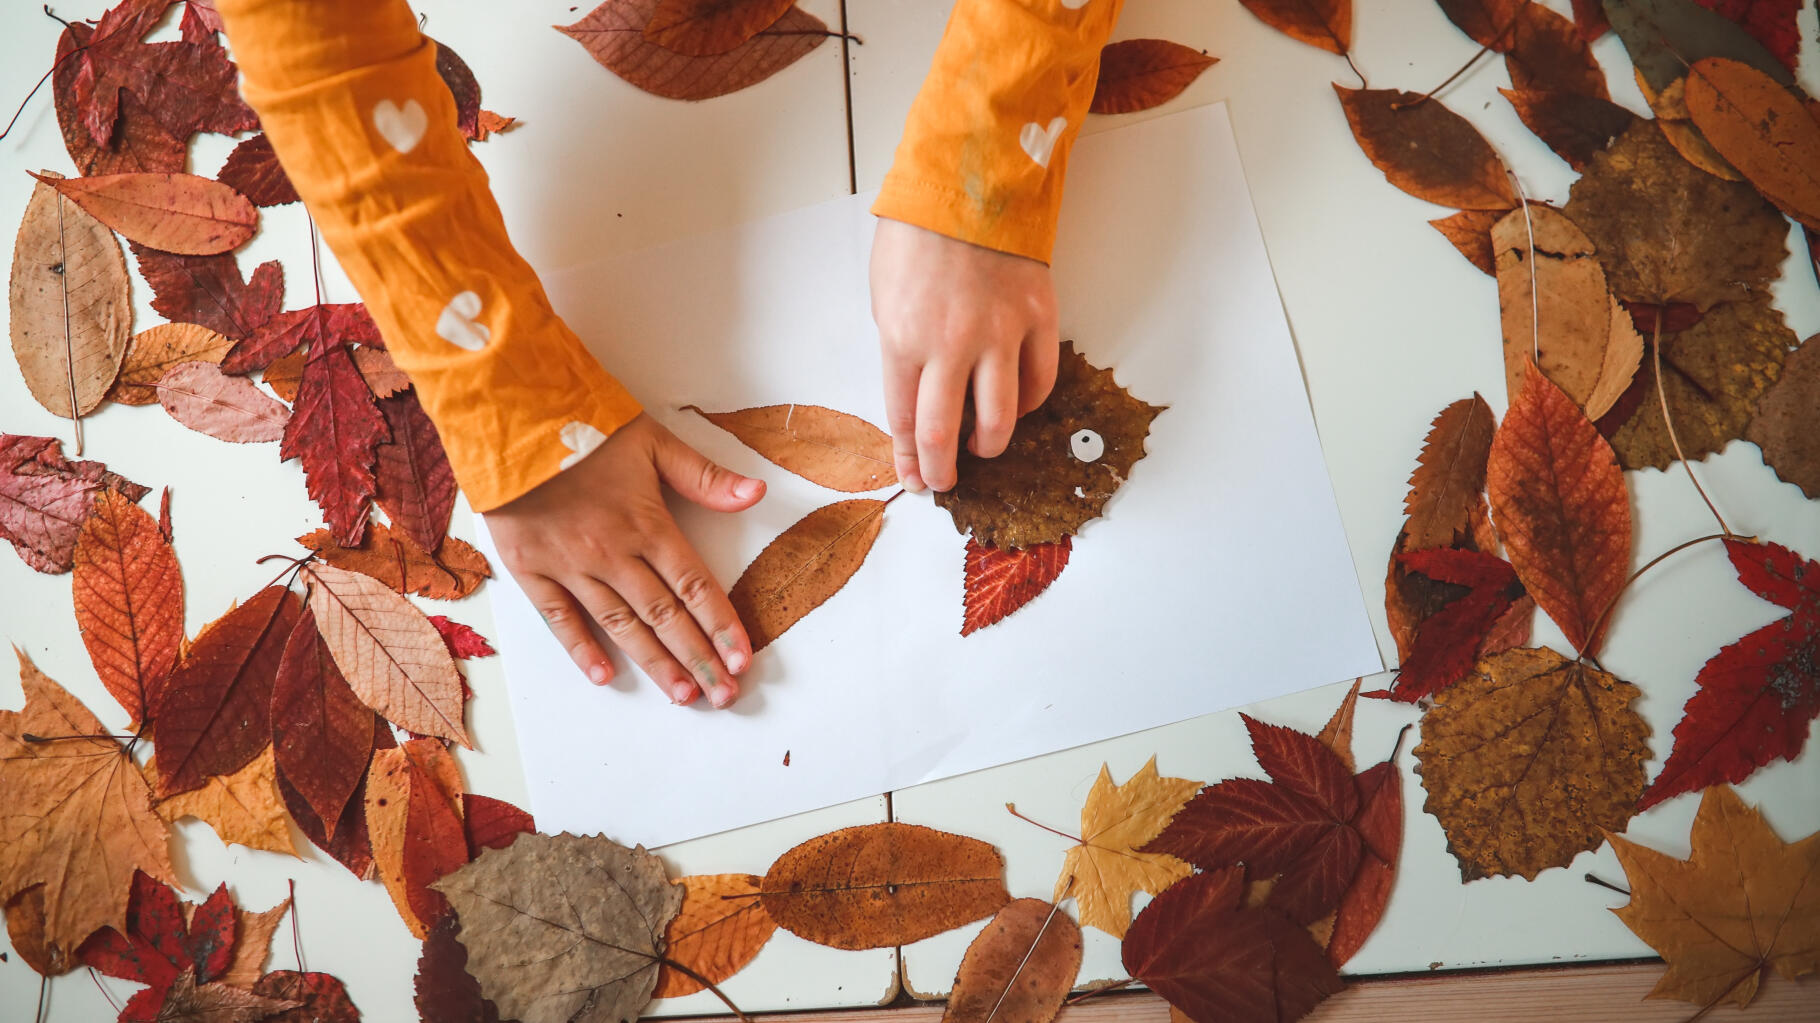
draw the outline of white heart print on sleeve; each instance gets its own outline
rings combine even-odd
[[[605,441],[606,435],[590,424],[578,421],[571,421],[561,428],[560,437],[563,444],[571,453],[562,459],[559,468],[565,470],[576,464]]]
[[[1028,156],[1040,167],[1047,168],[1055,145],[1068,123],[1065,117],[1059,116],[1052,119],[1046,128],[1034,122],[1027,123],[1022,127],[1020,135],[1020,144]]]
[[[472,351],[481,349],[490,340],[490,328],[476,321],[482,310],[482,302],[478,294],[472,291],[463,291],[452,298],[440,313],[436,325],[436,333],[445,340],[459,347]]]
[[[1091,0],[1060,0],[1063,7],[1070,10],[1077,10],[1085,6]]]
[[[424,137],[428,124],[428,118],[423,106],[414,99],[407,99],[401,106],[387,97],[379,101],[374,107],[372,118],[375,130],[399,153],[408,153],[418,145]]]

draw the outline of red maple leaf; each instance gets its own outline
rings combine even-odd
[[[1792,73],[1796,70],[1801,40],[1796,20],[1805,0],[1695,0],[1702,6],[1719,14],[1738,25],[1759,42]]]
[[[0,537],[12,543],[22,559],[36,571],[53,574],[70,571],[80,527],[90,512],[97,490],[104,488],[115,490],[136,503],[150,491],[108,470],[101,462],[68,460],[60,453],[60,442],[54,438],[0,433]]]
[[[262,133],[240,142],[229,155],[217,175],[217,179],[244,195],[257,206],[268,207],[297,202],[300,198],[278,160],[268,137]]]
[[[277,359],[307,346],[312,351],[358,343],[379,346],[379,330],[362,302],[361,303],[319,304],[301,309],[287,311],[268,317],[257,330],[248,335],[223,359],[222,368],[225,373],[241,374],[264,369]]]
[[[280,447],[281,460],[300,458],[309,495],[319,506],[337,541],[346,546],[357,546],[365,535],[369,506],[376,490],[375,469],[378,445],[388,439],[389,430],[371,392],[344,343],[313,344],[299,380],[297,396]]]
[[[243,279],[236,258],[232,253],[207,256],[176,255],[135,245],[131,245],[142,275],[153,291],[152,307],[170,321],[197,323],[236,341],[251,336],[276,315],[282,302],[284,281],[283,267],[276,259],[257,265],[250,279]]]
[[[1403,566],[1437,581],[1469,587],[1466,594],[1450,602],[1418,625],[1412,651],[1400,668],[1389,694],[1390,698],[1412,703],[1459,681],[1471,671],[1497,624],[1525,592],[1510,563],[1482,552],[1448,548],[1403,552],[1396,557]]]
[[[469,626],[450,620],[447,616],[433,615],[428,617],[441,636],[451,655],[459,659],[493,656],[496,652],[482,635]]]
[[[163,16],[167,0],[126,0],[103,15],[90,34],[73,25],[65,33],[76,52],[73,96],[80,121],[95,146],[109,147],[114,136],[124,94],[131,94],[170,135],[182,141],[198,131],[233,133],[256,127],[257,118],[238,96],[236,67],[216,40],[145,43],[140,40]]]
[[[1683,718],[1674,729],[1674,747],[1659,774],[1638,801],[1639,812],[1677,794],[1740,781],[1773,759],[1795,759],[1805,745],[1811,722],[1820,711],[1820,566],[1777,544],[1727,539],[1725,545],[1739,579],[1752,593],[1794,612],[1754,631],[1718,651],[1696,675],[1697,688],[1684,707]]]
[[[1020,550],[1004,550],[983,545],[969,537],[966,545],[964,618],[961,634],[965,636],[998,622],[1019,609],[1046,589],[1066,566],[1071,550],[1071,536],[1065,536],[1058,542],[1033,544]]]
[[[215,40],[216,34],[224,31],[224,26],[220,15],[214,4],[214,0],[187,0],[181,20],[181,28],[182,38],[186,41],[196,43]]]
[[[509,802],[477,794],[464,792],[462,796],[464,825],[468,843],[469,859],[477,858],[485,848],[501,849],[509,846],[518,834],[535,832],[535,824],[531,815]]]
[[[172,984],[184,972],[193,972],[196,983],[207,983],[221,976],[231,963],[238,930],[235,908],[224,883],[186,919],[184,906],[173,890],[141,872],[135,872],[128,904],[125,935],[109,927],[97,932],[82,944],[77,954],[81,962],[107,975],[149,985],[130,999],[119,1018],[124,1023],[151,1023],[159,1018],[159,1010]]]
[[[390,432],[390,440],[377,447],[376,500],[390,519],[395,530],[401,530],[424,551],[437,551],[447,531],[456,495],[456,482],[437,430],[421,406],[413,389],[408,389],[377,402]]]

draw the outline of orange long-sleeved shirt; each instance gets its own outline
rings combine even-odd
[[[526,492],[576,461],[642,410],[636,400],[602,368],[552,308],[533,271],[512,246],[486,176],[457,128],[453,100],[435,70],[435,51],[403,0],[217,0],[243,76],[242,95],[258,113],[276,153],[439,430],[459,483],[475,510],[488,511]],[[958,0],[873,212],[972,243],[1048,261],[1067,157],[1091,99],[1100,53],[1124,0]]]

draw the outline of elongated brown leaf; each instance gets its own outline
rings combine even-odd
[[[755,407],[724,413],[711,413],[694,406],[685,407],[730,433],[772,463],[823,486],[850,493],[871,491],[897,483],[890,437],[871,423],[849,414],[819,406],[790,404]]]
[[[778,925],[807,940],[843,949],[877,948],[914,942],[992,914],[1011,899],[1003,881],[1003,858],[986,842],[915,825],[889,822],[837,830],[805,842],[780,855],[764,878],[761,898]]]
[[[1472,517],[1484,488],[1486,463],[1496,423],[1490,408],[1476,392],[1471,398],[1457,400],[1444,408],[1433,421],[1411,478],[1404,506],[1408,518],[1406,550],[1453,546],[1460,537],[1470,536]]]
[[[1811,337],[1786,360],[1781,378],[1761,399],[1746,436],[1761,448],[1764,460],[1781,480],[1798,486],[1809,499],[1820,500],[1820,343]]]
[[[1509,210],[1518,204],[1502,160],[1472,124],[1434,99],[1423,99],[1417,94],[1392,90],[1350,89],[1334,85],[1357,142],[1390,182],[1415,197],[1460,209]]]
[[[666,955],[712,983],[720,984],[754,960],[778,927],[758,899],[763,879],[751,874],[688,875],[675,883],[685,889],[681,910],[665,931]],[[669,966],[661,967],[653,998],[679,997],[706,989],[702,982]]]
[[[127,405],[147,405],[158,401],[157,384],[166,371],[182,363],[191,362],[218,365],[235,341],[199,324],[189,323],[166,323],[156,325],[135,335],[132,340],[108,398]]]
[[[1089,110],[1097,114],[1118,114],[1134,112],[1157,106],[1175,97],[1219,59],[1186,46],[1163,39],[1132,39],[1110,44],[1102,48],[1100,68]]]
[[[183,255],[209,255],[231,251],[249,239],[256,227],[257,211],[250,201],[225,184],[195,175],[176,173],[130,173],[71,179],[35,175],[127,239],[161,251]]]
[[[748,633],[755,653],[765,647],[841,589],[863,563],[882,526],[886,500],[854,499],[828,505],[809,513],[771,542],[745,570],[729,592],[729,597]]]
[[[661,0],[644,28],[644,38],[677,53],[692,56],[710,56],[727,52],[778,21],[793,5],[796,0]]]
[[[153,518],[129,499],[111,490],[99,491],[92,514],[85,520],[76,545],[72,583],[76,619],[99,678],[135,723],[144,713],[147,693],[157,690],[173,670],[184,636],[182,575],[174,552]]]
[[[1333,53],[1345,55],[1350,49],[1353,0],[1239,0],[1243,6],[1265,23],[1297,40]]]
[[[324,827],[324,839],[332,839],[343,812],[364,777],[374,746],[374,715],[348,685],[321,639],[313,615],[304,615],[288,638],[272,691],[273,742],[277,768],[306,801]]]
[[[280,440],[290,419],[290,409],[267,395],[246,378],[226,375],[215,364],[203,362],[184,362],[171,367],[157,382],[159,401],[172,417],[191,429],[222,440],[239,443],[274,442]]]
[[[305,570],[311,595],[311,603],[323,640],[351,688],[365,703],[398,726],[418,734],[449,738],[472,747],[462,722],[464,697],[461,677],[441,637],[420,610],[377,579],[328,565],[313,565]]]
[[[1082,958],[1082,934],[1074,920],[1055,906],[1040,899],[1024,898],[1005,904],[968,947],[943,1014],[943,1023],[989,1023],[993,1020],[1019,1020],[1031,1023],[1047,1023],[1056,1016],[1080,969]]]
[[[1711,57],[1695,62],[1687,77],[1686,100],[1692,119],[1714,148],[1767,198],[1807,227],[1820,227],[1820,126],[1799,98],[1764,73],[1737,61]]]
[[[668,98],[700,100],[737,91],[760,82],[793,63],[821,44],[829,34],[824,22],[793,6],[776,22],[724,53],[700,58],[674,52],[647,39],[643,32],[662,0],[607,0],[573,25],[553,27],[577,40],[599,63],[640,89]]]
[[[102,401],[116,377],[131,336],[132,314],[129,279],[123,254],[111,231],[79,207],[63,200],[53,186],[41,181],[27,206],[15,244],[9,290],[10,330],[13,350],[28,389],[45,409],[66,419],[88,414]]]
[[[1614,324],[1614,303],[1590,239],[1564,214],[1548,207],[1534,206],[1509,212],[1492,229],[1503,328],[1507,391],[1515,396],[1531,360],[1577,404],[1586,407],[1599,385]],[[1618,386],[1601,390],[1604,408],[1586,408],[1589,419],[1602,415],[1630,380],[1627,372]],[[1635,334],[1621,309],[1616,321],[1620,330]]]

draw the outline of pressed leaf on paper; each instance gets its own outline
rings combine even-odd
[[[133,313],[130,298],[130,281],[121,247],[106,227],[41,180],[26,208],[15,243],[9,289],[10,334],[13,350],[29,392],[48,412],[66,418],[85,415],[99,405],[113,383],[131,339]]]
[[[389,428],[345,344],[314,344],[303,369],[296,401],[280,447],[280,459],[300,458],[309,495],[320,507],[335,538],[343,544],[358,544],[366,532],[369,506],[376,491],[377,447],[388,439]]]
[[[794,0],[661,0],[643,29],[645,38],[673,52],[691,56],[710,56],[728,52],[775,23],[793,6]]]
[[[730,93],[754,85],[792,64],[821,44],[830,34],[824,22],[792,6],[773,23],[724,53],[699,57],[678,53],[646,39],[644,30],[664,0],[606,0],[579,21],[569,26],[553,26],[582,45],[596,61],[639,89],[672,99],[699,100]]]
[[[1072,537],[1065,535],[1059,542],[1032,544],[1020,550],[1003,550],[985,546],[970,536],[966,543],[964,612],[961,635],[965,636],[1003,620],[1046,590],[1066,566],[1072,547]]]
[[[290,409],[267,395],[248,379],[224,374],[216,365],[206,362],[183,362],[171,367],[158,380],[155,388],[159,401],[172,418],[193,430],[221,440],[237,443],[275,442],[282,439],[291,417]]]
[[[133,874],[124,925],[105,929],[91,936],[78,951],[82,963],[106,975],[147,985],[149,989],[135,994],[121,1018],[130,1021],[149,1020],[180,976],[188,975],[205,983],[221,979],[232,966],[239,941],[237,911],[223,884],[201,906],[184,903],[173,889],[141,872]]]
[[[1198,50],[1163,39],[1132,39],[1109,44],[1102,49],[1098,76],[1088,112],[1098,114],[1122,114],[1144,110],[1164,103],[1178,95],[1218,59]]]
[[[1796,70],[1799,56],[1800,38],[1797,18],[1806,0],[1697,0],[1701,5],[1720,14],[1736,24],[1764,46],[1778,61],[1792,73]]]
[[[153,517],[116,491],[101,489],[95,497],[92,514],[83,522],[73,557],[72,593],[76,620],[98,677],[134,723],[145,713],[147,694],[155,692],[174,669],[184,637],[183,579],[174,551]]]
[[[191,972],[179,973],[154,1016],[157,1023],[266,1023],[285,1011],[298,1008],[302,1003],[296,1000],[265,997],[250,991],[215,982],[199,983]]]
[[[236,937],[230,962],[220,978],[223,983],[245,988],[252,987],[265,972],[264,965],[270,955],[272,939],[280,923],[293,904],[288,898],[271,908],[261,911],[251,911],[235,906],[235,927]]]
[[[477,857],[487,848],[503,849],[512,844],[520,834],[530,833],[536,830],[532,816],[509,802],[464,791],[461,796],[463,825],[466,831],[470,859]]]
[[[729,590],[728,596],[748,634],[756,654],[841,589],[862,565],[882,526],[886,500],[850,499],[822,507],[804,516],[764,548]]]
[[[305,615],[289,635],[273,686],[271,715],[276,767],[306,801],[331,837],[342,814],[363,779],[373,751],[374,714],[350,688],[322,641],[313,615]]]
[[[257,211],[250,201],[225,184],[195,175],[179,173],[132,173],[75,178],[38,177],[103,223],[130,240],[157,250],[183,255],[211,255],[231,251],[251,238],[257,223]]]
[[[120,91],[111,132],[98,143],[83,121],[83,108],[77,97],[77,81],[87,70],[80,51],[93,42],[97,27],[74,21],[58,39],[51,80],[53,101],[59,129],[71,159],[83,174],[105,174],[127,172],[174,172],[186,169],[188,133],[178,136],[135,94]],[[251,111],[241,106],[247,119],[252,120]]]
[[[367,780],[365,811],[377,870],[400,915],[414,936],[421,938],[448,912],[445,896],[428,886],[469,862],[467,838],[461,817],[461,786],[458,768],[449,752],[434,738],[411,739],[397,748],[375,751]]]
[[[1428,796],[1424,807],[1440,821],[1465,881],[1495,875],[1517,875],[1531,880],[1545,868],[1567,865],[1576,854],[1599,845],[1601,829],[1622,829],[1630,818],[1643,786],[1649,727],[1631,706],[1639,694],[1636,686],[1548,649],[1514,649],[1484,659],[1474,675],[1436,695],[1433,707],[1423,715],[1421,741],[1414,751]]]
[[[1574,92],[1512,90],[1499,90],[1511,104],[1524,124],[1575,170],[1584,170],[1595,154],[1604,150],[1639,118],[1631,111],[1606,99]]]
[[[1820,226],[1820,125],[1797,96],[1760,71],[1737,61],[1709,57],[1693,63],[1687,75],[1686,100],[1692,120],[1714,148],[1766,197],[1798,221],[1810,227]]]
[[[284,355],[329,347],[343,347],[349,344],[380,346],[381,340],[377,326],[363,303],[318,304],[307,308],[276,313],[240,342],[223,362],[223,371],[239,374],[264,369]]]
[[[1345,55],[1350,50],[1353,0],[1239,0],[1246,9],[1270,26],[1299,41],[1336,54]]]
[[[160,800],[155,806],[162,817],[173,823],[184,817],[193,817],[208,823],[224,844],[238,844],[248,848],[299,856],[291,835],[288,816],[276,786],[275,765],[272,751],[269,747],[232,775],[212,776],[199,788]]]
[[[171,321],[198,324],[236,341],[253,335],[277,314],[283,298],[283,270],[276,259],[257,265],[250,278],[243,278],[234,254],[207,256],[176,255],[136,245],[131,246],[141,274],[153,291],[152,308]]]
[[[1361,948],[1380,922],[1393,886],[1403,837],[1403,810],[1402,779],[1393,758],[1354,775],[1360,795],[1360,808],[1352,823],[1364,843],[1360,864],[1336,911],[1327,946],[1328,957],[1336,967],[1343,965]]]
[[[135,100],[180,147],[197,131],[232,133],[254,128],[258,120],[238,96],[235,66],[215,40],[150,43],[140,41],[164,17],[164,5],[127,1],[107,11],[95,25],[69,24],[59,42],[59,54],[73,52],[70,86],[73,119],[93,146],[107,147],[117,134],[118,120],[130,111]]]
[[[1569,19],[1541,4],[1531,2],[1519,5],[1514,25],[1505,36],[1501,47],[1512,82],[1517,89],[1564,91],[1601,99],[1609,97],[1604,75],[1588,44]]]
[[[1420,199],[1465,210],[1510,210],[1519,203],[1502,160],[1475,127],[1435,99],[1422,100],[1418,94],[1393,90],[1351,89],[1335,84],[1335,89],[1360,148],[1391,184]]]
[[[13,545],[24,562],[36,571],[53,574],[70,571],[81,526],[91,511],[96,493],[103,489],[115,491],[136,502],[150,491],[108,470],[102,463],[87,460],[71,462],[61,455],[57,439],[0,433],[0,535]]]
[[[1695,124],[1686,103],[1687,78],[1678,78],[1659,93],[1652,90],[1639,74],[1637,81],[1664,137],[1686,159],[1700,169],[1728,181],[1744,181],[1744,176],[1720,155]]]
[[[1727,786],[1706,789],[1690,833],[1691,855],[1683,861],[1618,836],[1607,834],[1630,883],[1631,902],[1613,910],[1622,922],[1664,957],[1666,971],[1646,998],[1674,998],[1707,1008],[1729,1002],[1744,1008],[1753,1000],[1763,977],[1773,970],[1789,982],[1820,969],[1820,835],[1811,835],[1792,843],[1783,843],[1755,807],[1748,806]]]
[[[147,405],[159,401],[157,385],[167,371],[183,363],[204,363],[218,365],[234,344],[232,340],[207,327],[193,323],[167,323],[154,326],[133,336],[118,375],[107,397],[111,400],[130,405]]]
[[[1003,881],[1004,859],[992,846],[979,840],[904,823],[890,822],[840,829],[806,841],[780,855],[763,879],[760,898],[775,923],[806,940],[841,949],[879,948],[911,943],[990,915],[1011,899]]]
[[[1155,895],[1191,873],[1192,865],[1164,851],[1145,851],[1145,846],[1161,833],[1201,784],[1189,779],[1159,776],[1154,756],[1124,784],[1115,785],[1105,764],[1089,791],[1081,813],[1082,843],[1068,849],[1051,898],[1057,902],[1070,893],[1076,899],[1082,926],[1093,926],[1122,939],[1131,920],[1130,901],[1139,889]]]
[[[259,207],[277,206],[299,201],[299,197],[278,160],[268,137],[262,133],[240,142],[230,154],[217,174],[217,179],[243,195]]]
[[[720,984],[752,962],[778,927],[761,903],[762,878],[749,874],[690,875],[674,882],[685,890],[680,912],[670,921],[665,933],[666,957],[686,966],[710,982]],[[706,989],[700,981],[666,965],[660,968],[652,998],[680,997]]]
[[[348,869],[355,877],[364,880],[374,880],[373,854],[364,811],[365,773],[338,819],[325,825],[294,785],[285,776],[281,767],[278,779],[279,791],[292,818],[310,841]],[[390,726],[375,713],[369,712],[373,733],[373,745],[377,748],[390,748],[397,745]]]
[[[1495,276],[1494,254],[1490,236],[1491,227],[1506,214],[1505,210],[1464,210],[1444,218],[1439,218],[1428,222],[1473,265],[1488,276]]]
[[[490,850],[434,886],[448,897],[461,921],[460,940],[467,952],[467,969],[503,1017],[529,1023],[564,1023],[579,1018],[607,1021],[633,1020],[647,1002],[656,982],[665,928],[681,907],[684,891],[670,882],[659,859],[640,847],[629,849],[601,837],[563,836],[526,835],[504,850]],[[583,884],[588,898],[574,898]]]
[[[376,501],[391,520],[392,528],[403,532],[422,550],[437,550],[447,533],[457,489],[453,473],[436,428],[422,408],[414,391],[406,391],[381,399],[377,404],[390,432],[390,438],[376,447]],[[362,348],[355,353],[369,351],[386,358],[384,352]]]
[[[729,433],[774,464],[824,487],[850,493],[863,493],[897,483],[890,437],[871,423],[849,414],[819,406],[790,404],[755,407],[722,413],[711,413],[694,406],[685,407]]]
[[[1760,397],[1745,436],[1761,448],[1763,458],[1779,478],[1800,488],[1809,499],[1820,499],[1820,344],[1811,338],[1787,356],[1780,379]]]
[[[399,394],[412,386],[408,375],[398,368],[387,351],[364,344],[354,350],[353,355],[356,366],[375,398],[383,400]]]
[[[469,544],[455,537],[446,537],[433,555],[422,551],[404,534],[381,523],[373,523],[359,546],[344,547],[324,528],[298,538],[298,542],[329,564],[376,578],[396,592],[446,600],[462,599],[476,590],[492,573],[483,555]]]
[[[471,627],[451,620],[447,616],[431,615],[428,619],[443,639],[451,655],[458,659],[494,656],[497,652],[483,636]]]
[[[1056,1017],[1081,968],[1083,945],[1080,927],[1056,906],[1040,899],[1026,898],[1009,901],[974,939],[964,955],[942,1017],[942,1023],[987,1023],[995,1019],[1048,1023]]]

